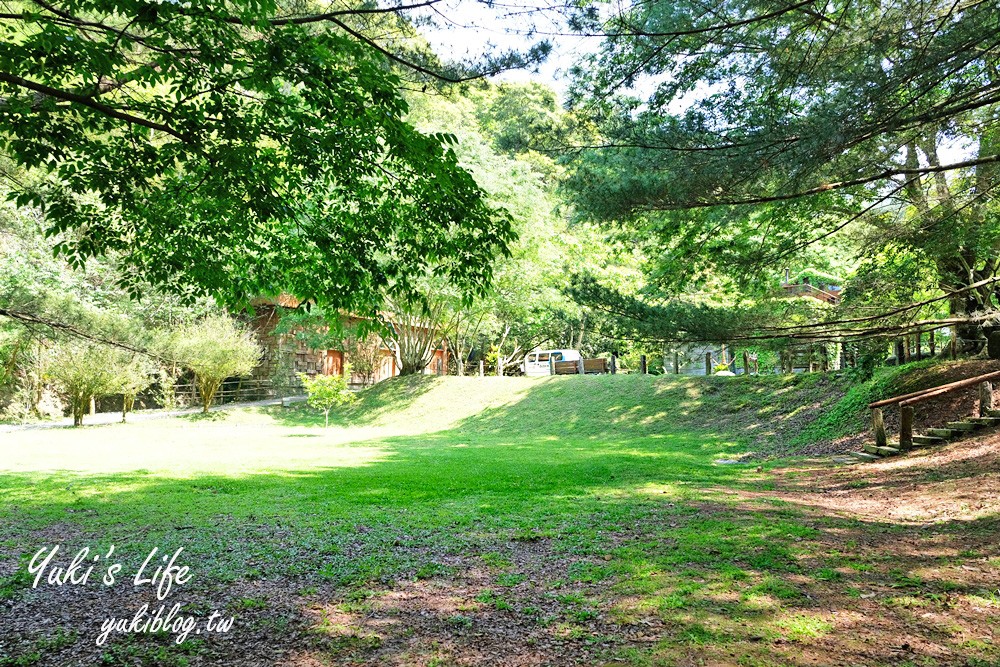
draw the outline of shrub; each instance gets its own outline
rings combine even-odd
[[[300,372],[299,377],[308,395],[307,403],[311,407],[324,413],[326,428],[329,424],[329,413],[335,407],[349,404],[357,399],[356,395],[351,392],[348,386],[347,379],[350,375],[350,366],[345,364],[344,375],[318,375],[311,377]]]
[[[129,362],[130,354],[120,350],[92,343],[76,342],[64,342],[54,348],[51,362],[48,368],[48,375],[66,396],[70,405],[75,426],[80,426],[92,400],[119,392],[122,386],[123,370]]]
[[[230,317],[223,315],[215,315],[184,326],[176,332],[169,344],[170,353],[178,362],[192,371],[195,376],[195,382],[204,412],[207,413],[218,390],[227,378],[249,375],[259,362],[262,352],[253,335]]]
[[[126,416],[133,408],[137,395],[152,385],[155,378],[156,367],[147,357],[136,354],[128,362],[123,364],[119,371],[119,381],[118,392],[123,394],[122,424],[126,422]]]
[[[358,376],[363,386],[368,386],[374,383],[374,378],[378,372],[384,356],[381,340],[376,336],[370,334],[362,336],[356,332],[344,339],[344,349],[346,358],[352,360],[350,364],[353,373]],[[346,371],[345,376],[350,377]]]

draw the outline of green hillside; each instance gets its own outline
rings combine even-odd
[[[805,443],[804,434],[815,427],[814,420],[841,403],[850,386],[848,378],[819,374],[790,376],[736,377],[640,376],[636,375],[530,378],[413,377],[388,381],[361,393],[361,401],[340,417],[350,425],[368,425],[411,434],[458,429],[465,433],[485,436],[516,433],[520,437],[571,437],[575,438],[642,437],[693,431],[719,437],[756,453],[786,453]]]
[[[617,434],[629,437],[691,431],[717,436],[760,455],[808,454],[843,449],[837,443],[867,430],[869,402],[994,370],[996,363],[981,361],[945,362],[931,360],[900,367],[881,368],[867,381],[845,373],[744,377],[641,376],[637,375],[477,378],[415,376],[386,381],[361,393],[361,400],[340,418],[346,424],[378,426],[392,432],[417,434],[454,429],[477,435],[516,433],[520,436],[564,436],[600,438]],[[304,421],[312,420],[303,407],[296,410]]]

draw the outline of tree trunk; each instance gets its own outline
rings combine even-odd
[[[73,415],[73,423],[74,427],[82,426],[86,407],[89,403],[90,397],[84,394],[77,394],[71,401],[71,407]]]
[[[128,412],[132,411],[134,405],[135,397],[128,395],[123,395],[123,404],[122,419],[122,423],[126,423],[126,416]]]

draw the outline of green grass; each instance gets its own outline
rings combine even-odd
[[[415,378],[388,382],[366,392],[358,404],[322,428],[322,416],[300,408],[239,410],[212,421],[170,419],[115,426],[16,432],[0,441],[0,563],[17,561],[60,535],[65,552],[88,545],[100,552],[113,543],[125,563],[138,563],[154,546],[168,553],[180,547],[200,586],[289,579],[289,590],[311,598],[336,586],[347,610],[365,609],[396,581],[447,580],[467,568],[484,571],[489,583],[468,604],[442,617],[448,626],[460,630],[482,622],[471,617],[475,609],[526,614],[551,631],[589,637],[585,626],[607,616],[627,625],[642,615],[655,615],[674,630],[650,651],[681,655],[692,645],[723,645],[760,634],[799,641],[829,633],[828,623],[802,612],[808,586],[849,580],[832,560],[804,568],[804,559],[816,559],[818,530],[799,510],[784,503],[761,503],[750,512],[726,491],[769,488],[755,466],[715,464],[755,450],[781,451],[781,443],[809,425],[794,406],[834,403],[844,394],[836,379],[819,377],[709,379],[636,377],[480,378]],[[105,664],[185,663],[210,647],[176,649],[121,642],[104,651]],[[242,614],[270,614],[272,602],[265,595],[239,595],[226,604]],[[0,580],[0,598],[17,599],[31,583],[17,573]],[[329,651],[369,650],[340,636]],[[894,582],[908,587],[912,580],[897,572]]]

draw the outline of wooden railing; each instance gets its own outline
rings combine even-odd
[[[992,409],[992,386],[989,381],[1000,378],[1000,371],[993,372],[898,396],[870,403],[868,407],[872,410],[872,423],[877,447],[886,447],[888,442],[882,408],[893,405],[900,405],[900,449],[905,450],[911,449],[913,444],[912,436],[914,405],[920,402],[979,384],[980,388],[980,416],[984,415],[986,411]]]
[[[550,363],[550,373],[554,375],[567,374],[604,374],[609,373],[608,360],[604,358],[594,358],[590,359],[582,359],[575,361],[559,361]]]
[[[836,305],[839,301],[839,295],[827,291],[806,283],[799,283],[795,284],[785,284],[782,286],[786,293],[795,296],[808,296],[830,304]]]

